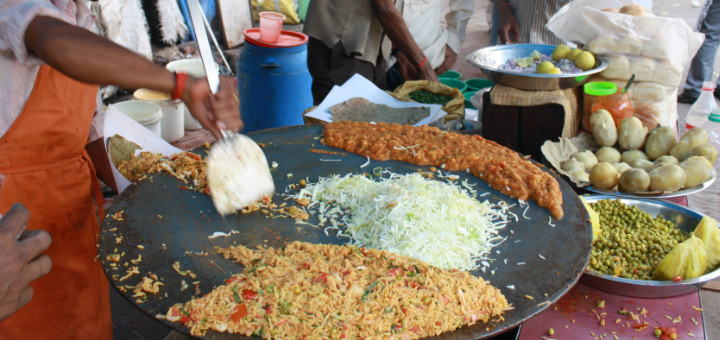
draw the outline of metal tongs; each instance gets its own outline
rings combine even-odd
[[[207,180],[213,202],[219,213],[224,216],[251,205],[272,194],[275,190],[274,184],[265,155],[257,143],[248,137],[226,130],[221,130],[222,139],[213,145],[208,156],[207,169]],[[208,83],[213,94],[217,93],[219,86],[219,74],[214,62],[204,23],[204,14],[198,0],[187,0],[188,7],[200,54],[206,73]]]

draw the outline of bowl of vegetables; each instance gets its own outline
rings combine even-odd
[[[705,245],[702,240],[708,243],[699,230],[704,226],[717,236],[720,232],[714,221],[691,209],[666,201],[635,198],[621,198],[605,195],[584,196],[589,205],[598,215],[598,221],[601,229],[594,239],[590,262],[580,282],[594,288],[619,295],[646,298],[657,298],[683,295],[697,290],[707,282],[720,277],[720,270],[714,266],[709,269],[707,261],[717,256],[720,247],[720,242],[716,242]],[[699,248],[701,245],[713,251],[705,251],[705,261],[702,265],[686,248],[691,247]],[[696,267],[692,278],[683,278],[693,271],[692,265]]]
[[[546,91],[570,89],[583,85],[591,75],[598,73],[607,68],[607,63],[603,60],[588,56],[589,52],[581,51],[588,54],[576,53],[574,57],[571,50],[564,49],[563,53],[557,53],[555,49],[565,45],[519,44],[509,44],[507,45],[493,46],[480,49],[466,55],[467,62],[481,69],[486,78],[496,84],[529,91]],[[579,57],[583,61],[578,64],[574,61]]]

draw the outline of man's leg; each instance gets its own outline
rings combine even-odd
[[[720,0],[714,0],[706,16],[701,25],[700,32],[705,34],[705,41],[695,56],[692,61],[684,91],[678,99],[679,102],[692,102],[700,96],[703,81],[712,81],[715,60],[720,42]]]
[[[335,84],[332,80],[330,69],[332,54],[332,49],[328,48],[323,42],[310,37],[308,43],[308,52],[307,63],[308,69],[312,78],[312,82],[311,91],[313,95],[313,105],[318,105],[324,100]]]
[[[499,9],[498,8],[497,1],[493,1],[492,6],[492,12],[491,33],[490,46],[494,46],[498,44],[497,43],[499,39],[498,34],[500,19]]]
[[[388,90],[392,92],[398,87],[402,85],[405,81],[401,72],[399,62],[396,62],[391,68],[387,70],[387,82]]]
[[[376,86],[382,90],[388,90],[392,91],[393,89],[388,89],[387,72],[387,63],[384,59],[382,53],[379,53],[373,72],[373,78],[371,79]]]

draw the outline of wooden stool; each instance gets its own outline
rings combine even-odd
[[[512,106],[492,105],[490,98],[490,91],[483,94],[482,123],[482,137],[495,142],[525,155],[529,155],[538,162],[542,163],[541,145],[547,140],[557,141],[562,135],[564,125],[565,113],[564,106],[553,104],[531,107]]]

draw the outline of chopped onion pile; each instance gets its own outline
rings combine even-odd
[[[490,249],[505,240],[497,234],[506,225],[509,206],[505,204],[493,205],[482,203],[468,193],[475,193],[467,182],[455,183],[426,179],[418,173],[403,175],[382,171],[390,177],[374,181],[362,175],[335,176],[328,178],[321,177],[318,183],[310,183],[292,198],[299,200],[305,198],[310,200],[309,208],[317,209],[321,227],[327,222],[330,226],[325,229],[339,229],[338,236],[351,237],[351,244],[389,251],[399,255],[413,257],[435,266],[446,269],[472,270],[480,266],[479,261],[487,259]]]

